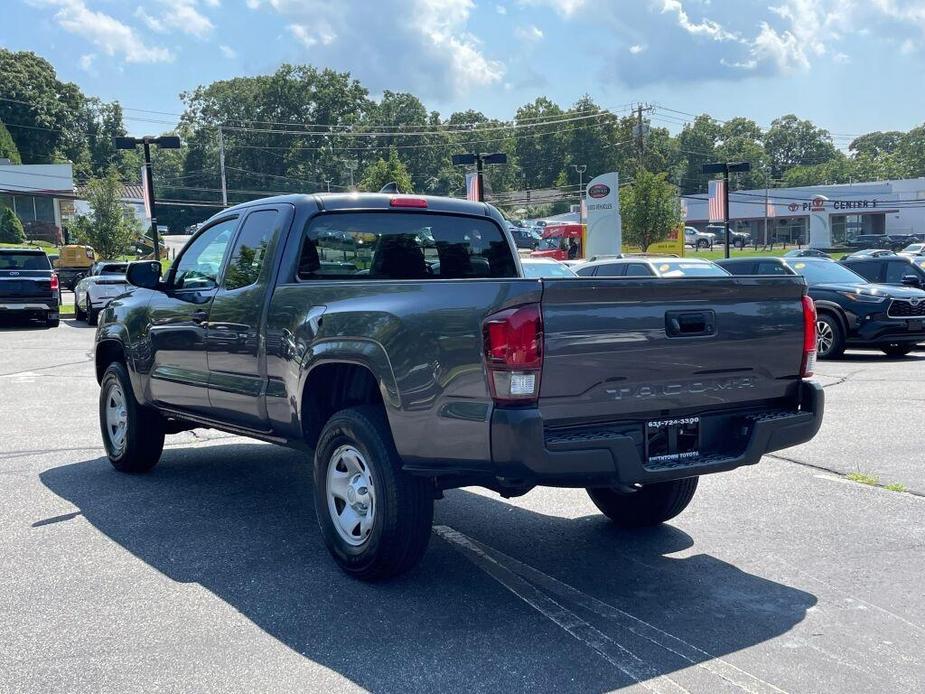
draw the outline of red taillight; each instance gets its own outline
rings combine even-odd
[[[804,336],[802,364],[801,365],[801,376],[805,378],[813,375],[817,356],[817,315],[814,302],[810,296],[802,296],[803,312]]]
[[[393,197],[390,202],[391,207],[416,208],[427,208],[428,206],[427,200],[423,198],[405,197]]]
[[[53,290],[59,290],[59,279],[56,273],[52,272],[50,283],[50,288]]]
[[[502,311],[488,317],[483,324],[484,349],[490,390],[494,401],[504,403],[521,403],[534,401],[538,398],[542,365],[543,330],[540,304],[530,304]]]

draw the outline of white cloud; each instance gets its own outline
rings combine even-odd
[[[631,46],[628,49],[631,54],[636,55],[641,53],[646,50],[647,46],[640,44],[635,44]]]
[[[520,26],[515,29],[515,36],[519,39],[526,42],[537,42],[543,39],[544,35],[543,31],[535,25],[529,25],[527,26]]]
[[[197,0],[157,0],[162,9],[156,17],[151,15],[142,7],[138,7],[135,14],[140,19],[152,30],[159,33],[167,33],[171,31],[176,31],[194,36],[201,39],[210,36],[214,29],[214,23],[199,10]],[[218,5],[217,0],[204,0],[203,4],[213,7]]]
[[[220,53],[227,59],[231,60],[237,57],[236,51],[229,46],[223,44],[219,46]]]
[[[505,64],[490,57],[480,40],[467,29],[475,4],[473,0],[380,0],[373,13],[365,3],[333,2],[326,0],[250,0],[249,6],[279,14],[285,21],[287,30],[305,48],[310,50],[311,61],[338,69],[351,71],[373,89],[406,89],[427,96],[445,97],[465,93],[473,88],[502,83],[505,72]]]
[[[32,0],[33,5],[55,8],[54,19],[59,26],[70,33],[80,36],[99,48],[105,54],[111,56],[121,56],[129,63],[151,63],[172,61],[173,56],[167,48],[149,45],[142,39],[132,27],[103,12],[91,10],[84,0]]]
[[[544,6],[552,9],[562,16],[569,17],[575,14],[586,5],[586,0],[519,0],[519,4],[523,6]]]
[[[698,22],[692,21],[680,0],[662,0],[661,14],[674,13],[679,26],[687,32],[696,36],[704,36],[717,41],[742,41],[739,36],[724,29],[718,22],[705,18]]]
[[[507,10],[506,6],[502,5],[497,5],[495,6],[496,12],[500,15],[507,15]]]
[[[96,58],[96,54],[83,54],[79,59],[78,63],[80,68],[86,72],[90,73],[94,72],[93,67]]]

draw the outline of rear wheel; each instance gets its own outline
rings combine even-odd
[[[743,249],[745,246],[745,240],[740,238],[736,238],[733,242],[734,247],[738,249]]]
[[[916,346],[912,344],[893,344],[882,347],[882,351],[888,356],[893,357],[903,357],[908,355]]]
[[[87,325],[96,326],[98,319],[98,310],[94,309],[92,306],[88,295],[86,302],[85,315]]]
[[[364,580],[384,579],[405,572],[417,564],[425,552],[430,537],[433,514],[433,496],[427,480],[404,473],[384,414],[379,407],[367,406],[343,410],[333,415],[323,428],[315,451],[314,484],[316,514],[323,540],[334,559],[346,573]]]
[[[163,418],[156,412],[140,405],[135,399],[128,374],[123,364],[115,362],[107,368],[102,378],[99,407],[99,416],[104,445],[110,461],[114,468],[122,472],[133,473],[147,472],[155,466],[160,458],[164,443],[165,427]]]
[[[711,245],[707,239],[699,239],[696,243],[697,247],[703,249],[707,248]]]
[[[80,306],[75,293],[74,306],[75,320],[86,320],[86,314],[84,310]]]
[[[845,350],[845,337],[844,332],[838,319],[831,315],[827,314],[819,314],[817,320],[817,355],[819,359],[834,359],[842,356]]]
[[[680,514],[690,504],[698,485],[698,476],[684,479],[646,485],[637,491],[628,493],[619,492],[611,488],[587,488],[590,498],[600,511],[620,527],[634,528],[658,525]]]

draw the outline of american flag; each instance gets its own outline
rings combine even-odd
[[[479,201],[479,182],[477,173],[466,173],[466,199],[474,201]]]
[[[774,218],[776,215],[774,203],[769,199],[767,199],[766,204],[766,217],[770,218]]]
[[[726,221],[724,192],[725,182],[719,179],[709,180],[708,190],[709,204],[709,222],[721,222]]]

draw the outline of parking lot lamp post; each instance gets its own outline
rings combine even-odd
[[[164,149],[179,149],[181,145],[179,136],[145,136],[141,138],[127,137],[114,137],[113,142],[116,149],[127,150],[134,150],[138,144],[142,144],[143,148],[145,173],[146,195],[150,207],[151,229],[150,227],[155,260],[160,260],[159,242],[155,204],[153,173],[150,154],[150,148],[152,144]]]
[[[586,170],[587,166],[583,164],[581,165],[571,164],[572,168],[578,173],[579,177],[579,224],[583,223],[582,203],[584,198],[583,179],[583,174]]]

